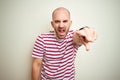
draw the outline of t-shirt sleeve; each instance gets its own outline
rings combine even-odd
[[[78,49],[81,45],[78,45],[75,43],[74,42],[72,39],[73,43],[74,52],[77,53]],[[71,37],[73,40],[73,35],[75,31],[72,30],[71,33]]]
[[[78,45],[74,43],[74,52],[77,53],[78,49],[81,45]]]
[[[44,41],[42,35],[39,35],[36,40],[34,44],[32,55],[32,57],[37,58],[43,58],[44,50]]]

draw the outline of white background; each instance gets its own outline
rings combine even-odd
[[[91,44],[91,50],[88,52],[85,51],[85,47],[83,46],[79,49],[77,54],[75,63],[76,67],[76,80],[120,80],[120,41],[119,31],[120,29],[120,0],[0,0],[0,80],[31,80],[31,70],[32,56],[31,58],[34,42],[35,40],[39,33],[40,34],[52,30],[52,28],[50,24],[51,18],[51,14],[54,9],[62,6],[67,8],[70,10],[73,22],[71,29],[75,30],[86,25],[90,27],[92,27],[96,29],[98,33],[98,37],[97,41],[94,42],[96,43]]]

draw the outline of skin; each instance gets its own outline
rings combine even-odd
[[[41,72],[40,74],[42,67],[42,59],[38,58],[33,58],[32,69],[32,78],[31,76],[32,80],[41,80]]]
[[[66,37],[67,34],[71,25],[72,21],[70,19],[70,13],[64,8],[57,8],[53,13],[53,17],[52,15],[53,19],[51,22],[52,27],[53,25],[54,30],[56,33],[57,38],[61,39]]]
[[[60,39],[61,39],[65,38],[68,33],[70,27],[72,23],[72,21],[70,19],[70,13],[66,8],[60,7],[56,9],[55,9],[52,15],[52,19],[51,24],[54,29],[55,33],[56,33],[56,37]],[[73,39],[74,43],[76,43],[78,45],[84,45],[87,51],[91,50],[90,49],[90,45],[88,44],[95,41],[97,37],[97,33],[96,33],[95,29],[89,28],[83,28],[85,29],[75,31],[73,35]],[[41,73],[42,63],[42,59],[37,58],[33,58],[32,69],[32,80],[41,80]]]
[[[95,29],[89,28],[84,28],[83,30],[79,30],[75,31],[73,37],[73,41],[78,45],[84,45],[86,49],[86,51],[89,51],[90,49],[90,45],[88,44],[94,42],[97,38],[97,33]]]

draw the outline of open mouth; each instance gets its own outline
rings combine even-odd
[[[59,38],[64,38],[66,34],[66,33],[65,29],[58,29],[58,34],[57,34]]]
[[[60,33],[64,33],[66,31],[64,29],[60,29],[58,30]]]

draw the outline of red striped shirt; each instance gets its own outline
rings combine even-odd
[[[33,52],[32,57],[38,58],[42,58],[43,60],[43,64],[41,74],[42,72],[42,80],[74,80],[75,78],[75,68],[74,63],[75,55],[77,51],[79,46],[75,45],[73,42],[73,41],[72,37],[74,32],[73,31],[72,29],[71,31],[69,31],[67,35],[64,39],[60,39],[56,38],[55,32],[54,31],[50,31],[49,33],[42,34],[38,36],[35,42]]]

